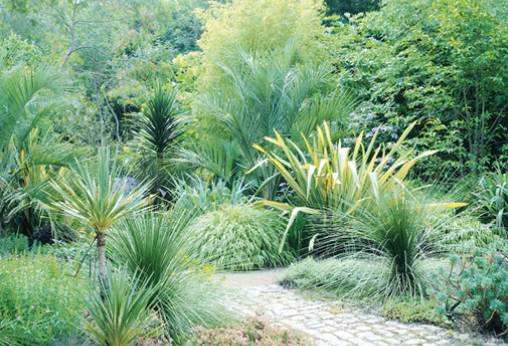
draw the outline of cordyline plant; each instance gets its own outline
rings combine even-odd
[[[109,229],[117,222],[127,216],[144,209],[147,203],[146,196],[147,190],[146,185],[140,184],[132,189],[128,188],[126,177],[122,177],[121,169],[111,160],[110,151],[106,148],[100,148],[98,156],[98,161],[81,163],[77,161],[70,173],[59,180],[52,180],[50,183],[52,190],[48,205],[52,209],[74,218],[86,225],[93,231],[97,246],[99,279],[102,298],[106,296],[108,277],[106,265],[106,236]]]

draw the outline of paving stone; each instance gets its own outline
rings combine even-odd
[[[332,303],[316,300],[307,300],[291,291],[275,285],[242,288],[228,294],[226,307],[236,314],[248,317],[257,315],[267,319],[277,325],[288,327],[307,334],[315,342],[311,345],[322,346],[347,346],[351,345],[374,346],[392,346],[407,345],[436,346],[443,345],[460,346],[472,339],[471,335],[458,333],[432,325],[416,324],[406,324],[395,321],[391,321],[380,316],[338,308]],[[481,344],[491,346],[504,345],[501,341],[495,339]]]

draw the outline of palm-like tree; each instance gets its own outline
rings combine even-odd
[[[18,148],[22,146],[33,128],[36,127],[40,120],[58,111],[60,103],[60,98],[63,94],[64,89],[58,73],[49,69],[41,68],[33,70],[20,67],[12,71],[8,71],[4,73],[0,72],[0,122],[2,125],[0,128],[0,153],[4,154],[13,138]]]
[[[171,176],[173,169],[172,161],[175,155],[176,149],[183,131],[182,121],[180,117],[181,113],[176,100],[176,90],[169,91],[165,90],[162,84],[158,83],[155,88],[154,93],[147,103],[140,126],[141,152],[141,158],[138,163],[138,168],[139,176],[143,179],[150,179],[152,182],[150,191],[154,194],[162,198],[167,197],[168,187],[172,181]]]
[[[34,195],[42,191],[48,179],[59,167],[66,166],[76,154],[76,150],[56,140],[56,136],[48,129],[44,131],[37,131],[40,121],[58,112],[64,103],[62,99],[65,89],[65,85],[56,71],[46,68],[29,69],[24,67],[19,67],[12,69],[7,69],[0,66],[0,209],[0,221],[12,225],[14,222],[16,227],[33,239],[35,226],[43,225],[45,229],[49,227],[44,219],[51,215],[41,216],[41,208]],[[46,150],[51,146],[52,151]]]
[[[218,65],[227,77],[228,84],[218,86],[198,96],[198,108],[205,116],[207,120],[220,124],[226,131],[220,135],[228,138],[239,150],[238,166],[243,170],[248,170],[259,163],[260,155],[252,146],[261,142],[265,136],[272,136],[275,130],[284,135],[299,140],[301,132],[307,136],[321,123],[326,120],[345,125],[345,119],[355,106],[354,98],[346,91],[334,91],[329,67],[299,64],[296,52],[290,42],[283,51],[277,51],[266,57],[260,57],[240,50],[238,54],[242,62],[236,66],[229,66],[219,61]],[[252,171],[265,198],[272,198],[279,184],[275,171],[270,166],[260,165],[259,169]],[[197,155],[207,159],[206,145]],[[204,141],[200,138],[203,144],[215,145],[219,141]],[[218,137],[214,132],[206,135]],[[215,146],[214,152],[223,148]],[[211,165],[203,164],[204,169]]]
[[[147,189],[143,183],[129,190],[127,178],[123,177],[121,170],[111,159],[110,151],[106,148],[100,148],[97,162],[88,162],[82,163],[77,161],[72,170],[60,180],[51,180],[52,193],[49,197],[49,207],[78,220],[89,227],[94,233],[98,255],[98,266],[102,295],[105,296],[108,280],[105,249],[107,232],[116,222],[125,217],[143,209],[147,203],[146,197]]]

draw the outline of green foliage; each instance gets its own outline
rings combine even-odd
[[[59,109],[59,96],[61,96],[63,91],[62,84],[59,80],[59,75],[54,70],[41,68],[31,70],[23,67],[18,67],[13,70],[7,72],[3,71],[0,74],[0,103],[2,106],[0,112],[0,118],[2,125],[0,132],[0,148],[1,152],[5,151],[10,141],[13,139],[17,149],[21,147],[33,128],[42,120],[54,114]]]
[[[229,149],[219,141],[213,139],[226,137],[238,149],[237,162],[237,174],[257,164],[260,155],[253,149],[252,145],[261,141],[264,136],[272,135],[274,129],[285,135],[298,136],[300,132],[307,134],[314,130],[315,126],[325,120],[336,122],[340,128],[345,127],[346,117],[354,108],[354,102],[350,94],[344,91],[332,91],[331,76],[331,68],[325,65],[297,64],[295,46],[291,43],[281,51],[276,51],[261,58],[242,50],[236,51],[234,55],[239,55],[238,65],[232,65],[222,61],[217,63],[224,76],[225,84],[217,84],[209,86],[206,92],[200,93],[197,98],[197,119],[203,118],[204,123],[219,127],[213,131],[205,129],[200,131],[203,137],[212,139],[204,143],[214,146],[215,151],[224,151]],[[268,167],[263,167],[255,172],[259,186],[275,173]],[[276,179],[263,186],[263,192],[266,197],[274,196],[279,181]],[[201,151],[208,152],[205,146]]]
[[[79,221],[97,234],[106,232],[112,225],[123,218],[144,208],[146,204],[145,196],[146,192],[146,186],[141,184],[129,190],[128,180],[124,175],[120,167],[112,160],[110,151],[106,148],[100,148],[98,158],[84,162],[76,161],[71,170],[64,176],[51,181],[52,192],[48,199],[48,207],[62,213]]]
[[[278,249],[282,239],[284,223],[277,212],[255,207],[251,205],[225,205],[217,210],[206,213],[195,220],[190,227],[191,236],[197,247],[198,257],[211,261],[221,269],[232,270],[247,270],[268,267],[273,267],[288,263],[293,256],[286,247],[280,254]]]
[[[233,182],[230,189],[222,180],[214,181],[207,181],[197,178],[191,178],[189,182],[180,181],[173,193],[176,199],[176,203],[187,209],[202,213],[218,209],[224,205],[238,205],[247,201],[246,192],[249,186],[242,180],[238,180]]]
[[[508,228],[508,173],[499,164],[495,172],[485,174],[486,175],[480,179],[479,187],[479,191],[474,194],[481,209],[481,220],[488,222],[494,222],[497,227],[504,228]]]
[[[13,254],[23,254],[29,250],[29,244],[27,236],[15,234],[17,235],[4,236],[0,236],[0,258],[6,256]]]
[[[274,0],[262,0],[258,1],[246,0],[236,0],[229,4],[214,3],[203,15],[204,27],[203,37],[199,40],[199,46],[203,52],[203,69],[198,82],[202,91],[212,87],[223,86],[223,78],[227,77],[227,72],[222,70],[221,65],[234,69],[242,65],[242,56],[238,54],[239,50],[256,57],[283,50],[289,42],[293,42],[299,57],[305,60],[319,61],[321,48],[317,39],[321,35],[323,30],[320,25],[319,8],[319,2],[312,0],[292,1]]]
[[[34,67],[42,62],[43,58],[41,49],[35,45],[30,43],[14,33],[11,32],[10,35],[0,40],[0,66],[4,69],[10,69],[16,66],[25,66]]]
[[[147,289],[155,290],[150,299],[149,303],[159,314],[166,328],[165,333],[172,340],[180,342],[188,336],[195,325],[212,326],[227,319],[217,302],[217,296],[211,285],[207,284],[205,270],[195,258],[194,243],[191,239],[187,228],[193,217],[193,211],[182,209],[173,209],[166,213],[152,213],[128,219],[116,225],[111,238],[109,249],[109,253],[114,263],[124,267],[132,275],[138,275],[140,280],[146,283]]]
[[[360,216],[356,216],[351,224],[351,229],[347,229],[344,235],[339,234],[337,239],[332,240],[339,242],[343,241],[342,245],[346,249],[351,248],[357,251],[363,251],[376,254],[375,256],[386,257],[390,269],[389,286],[386,291],[397,293],[402,292],[418,293],[422,296],[425,291],[424,286],[424,279],[420,278],[419,262],[430,255],[432,247],[430,240],[426,212],[423,206],[419,205],[403,192],[398,195],[384,197],[379,201],[379,205],[374,208],[373,212],[360,213]]]
[[[381,124],[387,124],[385,128],[387,137],[396,136],[410,123],[417,121],[416,137],[411,141],[419,151],[430,150],[439,150],[439,154],[429,159],[418,171],[422,178],[448,178],[480,169],[505,153],[503,134],[508,126],[506,108],[508,97],[506,86],[508,75],[508,63],[506,57],[508,50],[507,2],[494,0],[419,0],[415,1],[391,0],[377,12],[373,12],[354,18],[351,25],[342,25],[337,28],[336,42],[333,46],[339,67],[341,84],[358,91],[363,111],[353,118],[353,122],[360,128],[375,128]]]
[[[470,316],[474,317],[479,326],[488,331],[493,331],[499,334],[503,334],[507,331],[508,312],[507,308],[508,296],[507,278],[508,280],[507,257],[499,250],[479,250],[472,256],[451,256],[449,271],[442,271],[442,276],[445,282],[441,289],[437,291],[436,296],[441,303],[438,309],[440,313],[445,314],[449,317],[460,316]]]
[[[0,260],[0,327],[0,335],[6,335],[13,338],[8,340],[8,345],[25,345],[29,344],[44,345],[53,345],[56,341],[79,333],[79,327],[81,323],[84,309],[84,301],[83,296],[87,289],[87,283],[79,277],[73,279],[67,267],[51,256],[34,255],[5,257]]]
[[[410,169],[414,166],[418,159],[433,154],[425,151],[421,156],[412,157],[412,151],[402,152],[398,150],[413,127],[408,128],[396,143],[385,151],[384,146],[375,147],[376,134],[371,140],[366,149],[363,143],[363,133],[358,136],[352,149],[348,147],[343,147],[341,143],[335,144],[332,138],[329,125],[325,122],[322,126],[318,126],[315,136],[301,136],[303,144],[299,146],[292,140],[284,137],[276,131],[275,138],[265,138],[266,142],[274,145],[276,149],[270,151],[258,145],[254,147],[262,153],[281,175],[294,192],[291,204],[298,207],[307,207],[317,209],[339,209],[344,211],[357,209],[360,205],[377,200],[382,194],[390,191],[404,180]]]
[[[413,297],[403,297],[391,299],[384,303],[382,307],[380,307],[379,312],[381,315],[390,319],[395,319],[405,323],[428,323],[441,325],[449,327],[451,322],[442,315],[438,314],[435,308],[436,304],[436,300],[426,299],[415,300]]]
[[[146,337],[158,336],[158,322],[156,316],[150,309],[150,302],[157,288],[149,286],[147,282],[143,282],[136,278],[131,279],[125,273],[119,272],[115,272],[109,278],[107,295],[103,297],[97,292],[90,297],[87,303],[88,310],[90,314],[84,327],[84,329],[99,346],[128,346],[132,345],[141,338]]]
[[[182,121],[179,117],[181,112],[176,101],[176,90],[170,91],[165,91],[160,81],[155,88],[153,96],[148,100],[141,123],[139,137],[141,144],[140,158],[137,165],[138,176],[142,179],[151,181],[151,192],[161,198],[168,198],[168,191],[172,186],[172,179],[171,175],[175,170],[171,161],[174,157],[183,131]]]
[[[386,270],[381,263],[370,261],[364,259],[348,258],[331,258],[319,260],[309,257],[290,266],[279,280],[280,284],[287,287],[299,288],[309,290],[319,290],[323,292],[330,292],[339,297],[365,299],[377,299],[379,291],[380,293],[387,283],[379,277],[386,276]]]

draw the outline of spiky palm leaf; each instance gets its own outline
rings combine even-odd
[[[58,110],[59,106],[58,97],[62,95],[63,89],[59,74],[52,70],[43,68],[34,70],[29,70],[21,67],[13,71],[10,71],[0,76],[0,120],[0,150],[5,151],[13,135],[19,148],[22,144],[30,132],[42,118],[51,114]]]
[[[168,198],[167,190],[171,184],[174,165],[173,164],[180,138],[183,133],[183,123],[180,110],[176,100],[177,90],[166,91],[160,82],[158,83],[151,98],[148,101],[140,126],[140,135],[142,156],[137,165],[138,176],[143,179],[150,179],[152,182],[151,192],[162,197]]]
[[[168,336],[175,341],[179,342],[187,336],[195,325],[204,325],[208,326],[218,323],[225,318],[217,304],[218,300],[212,286],[202,280],[203,273],[200,261],[196,258],[195,243],[187,231],[189,223],[193,220],[197,210],[192,210],[176,207],[165,213],[148,213],[140,217],[130,218],[116,225],[110,242],[109,253],[113,261],[124,266],[130,274],[139,273],[141,279],[146,280],[148,287],[155,287],[156,291],[151,300],[152,304],[160,314],[165,323]]]

